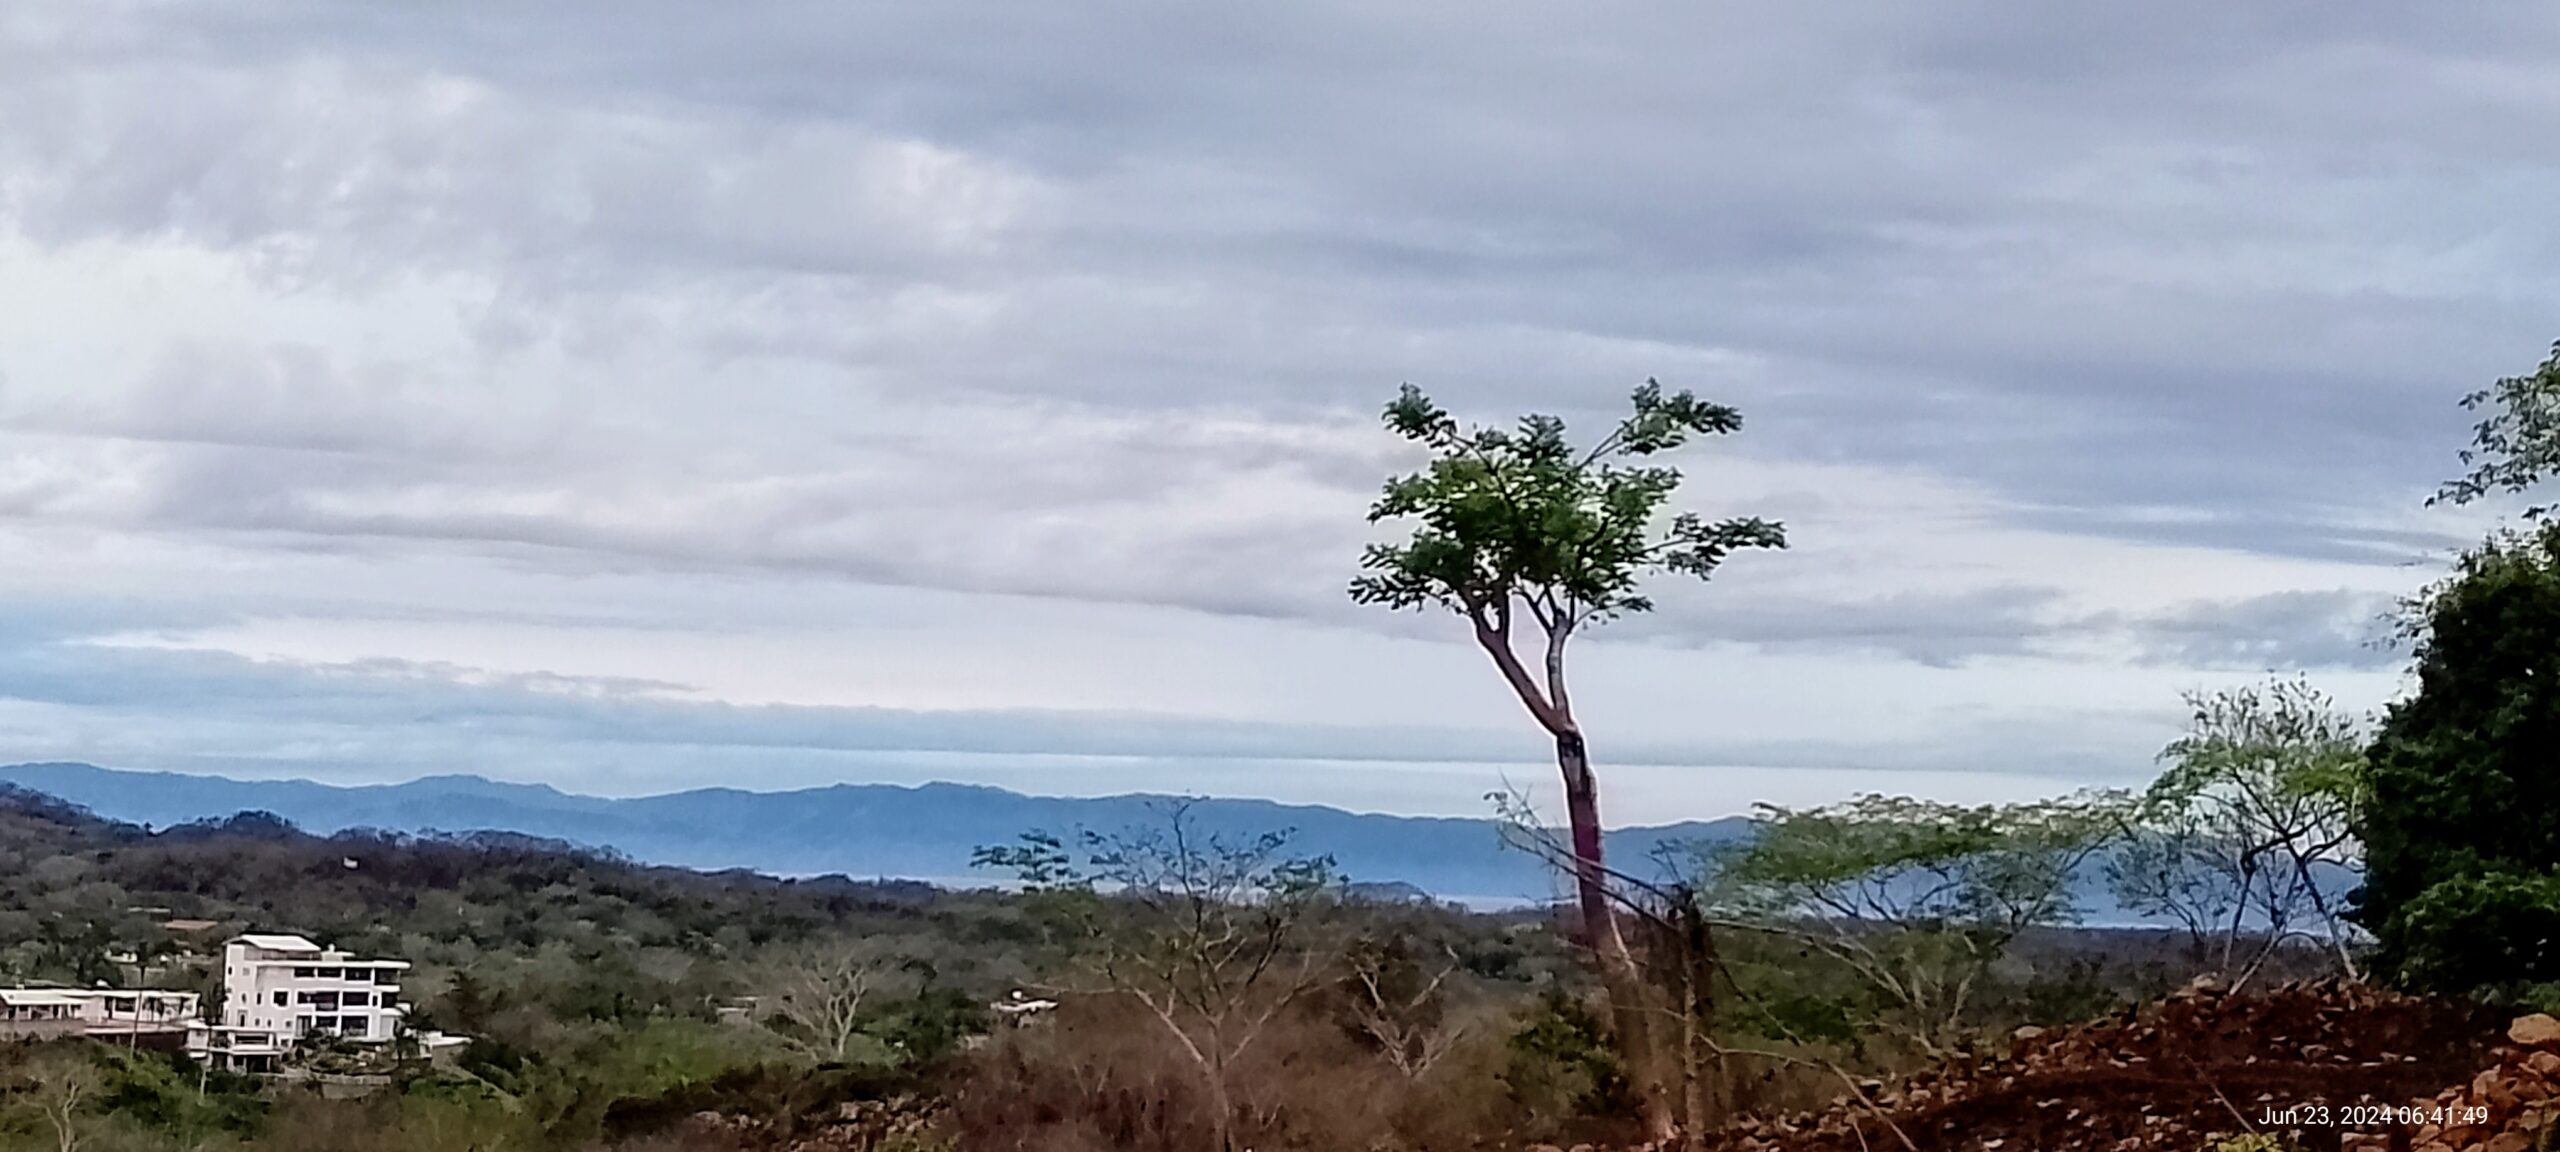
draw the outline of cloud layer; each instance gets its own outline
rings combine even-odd
[[[2184,687],[2273,668],[2328,669],[2370,704],[2392,685],[2372,619],[2474,526],[2418,508],[2464,434],[2453,396],[2537,358],[2551,333],[2560,167],[2519,144],[2560,129],[2555,20],[2493,7],[2172,6],[2116,15],[2020,3],[1652,8],[1307,4],[1253,13],[1147,4],[922,6],[287,2],[202,6],[38,0],[0,15],[0,477],[1,589],[64,633],[18,650],[7,708],[31,753],[171,758],[191,736],[129,746],[100,732],[204,732],[180,705],[117,697],[166,675],[225,688],[227,757],[341,772],[520,755],[513,775],[622,788],[599,749],[649,744],[669,780],[695,745],[948,753],[1496,764],[1519,740],[1489,683],[1419,692],[1380,668],[1482,676],[1455,647],[1410,666],[1368,655],[1451,638],[1437,622],[1354,612],[1340,594],[1378,480],[1414,462],[1374,426],[1375,406],[1407,379],[1482,421],[1544,409],[1595,424],[1647,375],[1741,405],[1747,430],[1686,458],[1698,507],[1785,518],[1797,547],[1748,559],[1616,631],[1595,662],[1699,687],[1680,717],[1635,716],[1642,754],[1666,765],[1921,770],[1995,759],[2000,730],[2100,733],[2039,743],[2053,779],[2138,773]],[[482,748],[445,693],[514,693],[545,705],[538,742]],[[1745,682],[1824,739],[1730,738],[1717,701]],[[965,749],[881,717],[912,707],[990,736]],[[260,700],[278,694],[341,710],[324,739]],[[1335,725],[1325,711],[1402,691],[1409,713]],[[1841,682],[1880,691],[1848,725],[1824,718]],[[1660,803],[1736,806],[1703,785]],[[819,768],[737,753],[783,778]]]

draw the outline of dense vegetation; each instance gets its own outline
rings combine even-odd
[[[870,966],[886,989],[858,1021],[878,1069],[905,1072],[947,1057],[982,1014],[983,989],[1035,955],[1025,923],[992,901],[907,885],[703,874],[637,865],[603,854],[494,834],[434,840],[367,833],[313,838],[258,813],[148,834],[28,793],[5,793],[0,809],[0,939],[21,941],[0,954],[0,980],[121,983],[134,978],[216,994],[217,966],[184,952],[244,929],[300,932],[352,949],[416,961],[404,991],[426,1024],[479,1037],[451,1072],[420,1077],[411,1087],[446,1124],[461,1116],[563,1139],[602,1135],[615,1104],[740,1069],[809,1060],[807,1029],[778,1011],[754,1028],[717,1024],[720,1008],[746,994],[784,986],[816,956],[851,947],[898,962]],[[196,1114],[160,1095],[128,1058],[96,1103],[147,1128]],[[242,1134],[301,1115],[213,1094],[223,1130]],[[215,920],[221,928],[173,938],[166,921]],[[139,964],[109,963],[115,952],[135,953]],[[482,1117],[477,1103],[504,1102]]]
[[[242,929],[287,930],[420,962],[404,990],[427,1024],[477,1038],[453,1067],[414,1067],[363,1100],[328,1100],[309,1088],[203,1074],[179,1057],[84,1046],[20,1047],[0,1054],[0,1147],[55,1147],[47,1085],[85,1084],[71,1117],[89,1148],[483,1148],[720,1147],[685,1127],[700,1111],[728,1111],[780,1125],[755,1140],[822,1123],[856,1101],[934,1128],[901,1139],[1034,1149],[1212,1147],[1229,1121],[1255,1146],[1463,1148],[1498,1132],[1525,1139],[1612,1135],[1629,1120],[1626,1080],[1561,919],[1355,900],[1277,833],[1250,843],[1173,845],[1180,817],[1000,861],[1047,871],[1025,891],[948,892],[912,885],[684,872],[515,837],[308,836],[258,814],[148,834],[29,793],[0,794],[0,916],[20,944],[5,952],[6,980],[133,981],[217,991],[164,922],[217,920],[201,941]],[[1732,1049],[1769,1052],[1738,1075],[1736,1103],[1808,1103],[1827,1093],[1825,1063],[1881,1072],[1910,1057],[1881,1025],[1901,1010],[1849,965],[1780,935],[1735,938],[1723,959],[1746,996],[1720,1026]],[[2186,973],[2181,948],[2160,933],[2030,933],[1987,974],[1967,1023],[1980,1029],[2071,1019],[2169,987]],[[1059,1018],[1037,1028],[1001,1029],[986,1008],[1022,987],[1060,997]],[[1167,970],[1204,931],[1261,948]],[[1112,887],[1176,891],[1198,880],[1203,904],[1148,904]],[[1187,1032],[1217,1054],[1219,1088],[1170,1036]],[[1266,931],[1280,906],[1246,891],[1290,893],[1287,931]],[[1639,932],[1638,950],[1669,954],[1670,944]]]
[[[2490,541],[2464,557],[2455,575],[2422,601],[2424,634],[2417,651],[2418,692],[2392,708],[2371,751],[2368,775],[2372,795],[2360,827],[2368,864],[2360,914],[2378,939],[2377,960],[2414,986],[2454,991],[2560,981],[2560,773],[2551,758],[2560,741],[2560,543],[2560,526],[2534,532]]]

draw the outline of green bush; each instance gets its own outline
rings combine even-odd
[[[1632,1108],[1632,1087],[1600,1021],[1582,1002],[1559,990],[1549,990],[1515,1030],[1509,1039],[1509,1060],[1502,1079],[1515,1100],[1532,1116],[1562,1119],[1626,1114]]]
[[[1746,999],[1736,1005],[1733,1022],[1736,1027],[1749,1034],[1769,1039],[1793,1042],[1827,1042],[1848,1044],[1858,1039],[1862,1016],[1845,997],[1796,992],[1786,992]]]
[[[2496,537],[2464,556],[2452,576],[2418,600],[2417,694],[2391,708],[2369,754],[2356,831],[2365,846],[2366,873],[2354,915],[2377,938],[2376,969],[2413,988],[2456,993],[2533,978],[2513,964],[2532,960],[2526,944],[2544,934],[2531,924],[2546,922],[2548,880],[2560,867],[2560,771],[2554,771],[2550,750],[2560,746],[2560,524],[2533,533]],[[2523,917],[2523,927],[2494,923],[2502,912]]]
[[[2411,984],[2430,988],[2511,991],[2521,986],[2560,979],[2560,951],[2553,947],[2560,939],[2560,877],[2492,872],[2451,878],[2430,886],[2403,909],[2400,916],[2401,948],[2398,972]]]

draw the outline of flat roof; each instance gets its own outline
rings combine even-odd
[[[381,968],[404,969],[412,966],[409,961],[390,959],[370,959],[354,957],[343,953],[323,953],[319,954],[299,954],[288,957],[254,961],[265,965],[301,967],[364,968]]]
[[[244,944],[265,951],[286,953],[281,957],[252,961],[256,963],[292,965],[298,967],[318,966],[356,968],[408,969],[412,964],[406,960],[361,958],[341,950],[325,948],[302,936],[275,934],[247,934],[231,938],[230,943]]]
[[[15,1007],[48,1006],[82,1006],[95,996],[110,994],[104,991],[93,993],[75,990],[18,988],[14,989],[0,989],[0,1003]]]

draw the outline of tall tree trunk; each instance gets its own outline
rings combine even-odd
[[[1596,781],[1589,766],[1586,745],[1578,730],[1569,728],[1556,734],[1557,759],[1564,781],[1579,907],[1585,944],[1591,949],[1610,1003],[1613,1030],[1621,1056],[1636,1090],[1647,1139],[1665,1145],[1677,1138],[1677,1125],[1660,1070],[1659,1053],[1652,1041],[1643,980],[1609,900]]]
[[[1233,1133],[1233,1106],[1222,1060],[1208,1070],[1208,1085],[1210,1090],[1214,1137],[1219,1152],[1235,1152]]]

